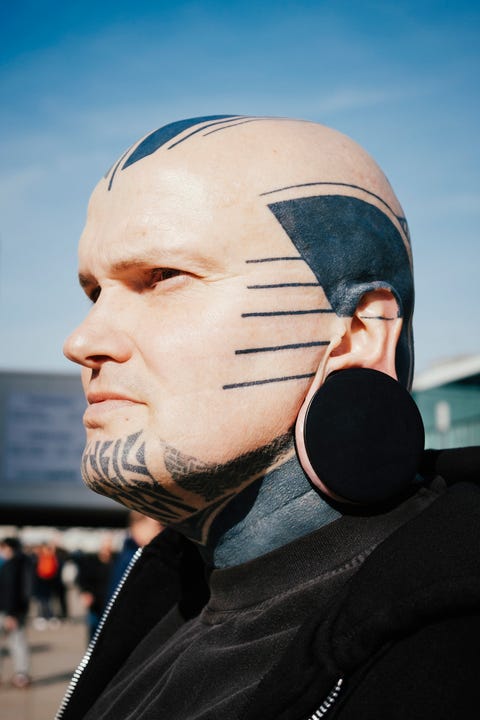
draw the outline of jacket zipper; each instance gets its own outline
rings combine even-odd
[[[337,682],[335,686],[321,705],[307,720],[319,720],[325,716],[335,703],[341,691],[343,683],[343,678],[340,678]]]
[[[131,571],[143,552],[143,548],[138,548],[128,564],[120,581],[111,597],[101,618],[99,624],[91,641],[82,659],[74,673],[55,717],[55,720],[61,720],[69,703],[79,681],[90,660],[99,636],[116,601]]]

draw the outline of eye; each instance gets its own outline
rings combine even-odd
[[[172,268],[155,268],[151,273],[150,281],[152,287],[159,283],[167,280],[173,277],[183,274],[181,270]]]

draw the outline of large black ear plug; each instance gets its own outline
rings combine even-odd
[[[311,399],[304,420],[303,437],[308,459],[319,480],[318,486],[340,500],[366,505],[384,503],[409,491],[415,483],[424,448],[424,427],[420,413],[412,397],[402,385],[384,373],[369,368],[352,368],[332,373]]]

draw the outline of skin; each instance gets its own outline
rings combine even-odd
[[[293,492],[284,504],[303,494],[317,506],[305,528],[301,521],[269,543],[268,537],[257,555],[323,523],[322,502],[306,483],[293,444],[294,427],[309,392],[332,370],[357,364],[380,367],[394,376],[394,352],[401,324],[392,294],[364,299],[360,319],[337,317],[312,271],[268,207],[275,189],[274,201],[335,192],[367,201],[385,213],[400,231],[402,211],[382,171],[360,147],[341,134],[314,123],[261,118],[195,136],[171,149],[164,146],[122,170],[120,165],[100,181],[93,194],[79,248],[79,279],[92,304],[86,319],[65,342],[65,356],[82,366],[82,378],[88,404],[84,419],[87,436],[82,475],[89,486],[182,531],[204,546],[212,542],[211,524],[219,522],[234,500],[290,462]],[[257,501],[246,493],[244,503],[236,501],[230,528],[250,514]],[[390,313],[388,329],[377,330],[382,313]],[[330,184],[304,188],[319,181]]]

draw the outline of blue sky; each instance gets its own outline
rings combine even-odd
[[[39,371],[75,370],[61,355],[62,341],[89,308],[76,283],[76,245],[82,228],[89,195],[100,176],[125,149],[147,132],[182,117],[223,113],[292,116],[325,123],[350,135],[370,152],[385,170],[405,209],[413,240],[417,296],[415,320],[417,370],[457,354],[480,352],[478,311],[480,306],[479,260],[480,176],[479,112],[480,108],[480,2],[325,1],[263,2],[257,6],[246,2],[162,2],[19,0],[0,4],[0,261],[1,343],[0,368]]]

